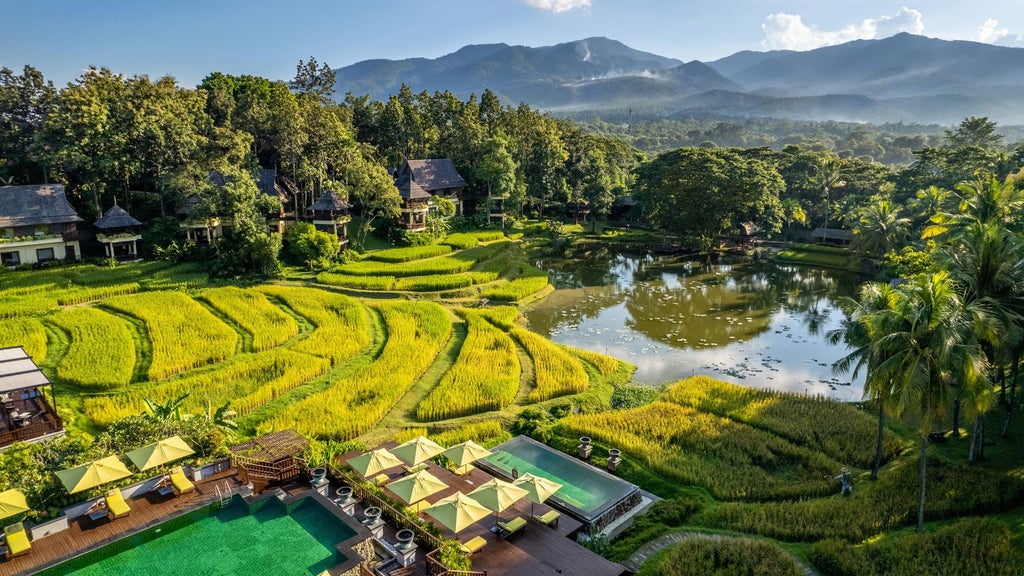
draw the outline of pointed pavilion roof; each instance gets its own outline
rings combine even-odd
[[[350,209],[351,206],[332,191],[326,191],[313,205],[309,206],[308,210],[313,211],[338,211]]]
[[[125,210],[115,203],[112,207],[105,212],[100,219],[96,221],[95,225],[99,228],[104,229],[138,226],[143,224],[134,218]]]
[[[396,186],[402,199],[407,200],[429,199],[431,196],[427,191],[411,178],[407,174],[396,178]]]

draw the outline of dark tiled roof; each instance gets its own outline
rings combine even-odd
[[[810,235],[814,238],[819,238],[825,240],[853,241],[854,237],[853,233],[848,230],[828,228],[828,229],[819,227],[814,229]]]
[[[408,175],[398,176],[396,182],[396,186],[402,199],[407,200],[428,199],[432,196],[416,182],[411,179]]]
[[[327,191],[312,205],[307,209],[311,211],[340,211],[349,209],[351,206],[332,191]]]
[[[257,186],[264,195],[271,197],[277,198],[283,202],[287,201],[288,195],[286,190],[278,181],[276,169],[261,169],[257,183]]]
[[[63,185],[53,184],[52,185],[0,186],[0,227],[8,227],[77,222],[83,221],[67,201]]]
[[[432,192],[449,189],[466,187],[467,183],[457,171],[451,159],[442,159],[407,160],[399,170],[399,175],[411,174],[413,180],[427,192]]]
[[[136,226],[142,226],[141,222],[132,217],[129,213],[116,204],[103,214],[101,218],[94,223],[98,228],[107,229]]]
[[[209,174],[209,180],[218,187],[222,187],[226,185],[231,179],[230,177],[226,176],[218,170],[211,170]]]

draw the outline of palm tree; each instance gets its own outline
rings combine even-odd
[[[824,223],[823,228],[828,229],[829,209],[829,204],[831,192],[836,189],[845,186],[846,182],[841,178],[841,161],[839,157],[832,153],[826,153],[819,158],[817,163],[813,166],[814,172],[809,179],[809,184],[813,187],[821,190],[825,201]]]
[[[851,352],[833,363],[833,371],[838,374],[845,374],[851,372],[855,379],[862,368],[865,369],[864,397],[874,401],[878,406],[878,428],[875,456],[870,477],[874,481],[877,477],[883,455],[886,405],[890,400],[892,390],[890,381],[879,380],[877,367],[884,358],[884,351],[875,345],[882,335],[878,330],[874,322],[879,312],[885,309],[893,293],[893,288],[887,283],[867,283],[861,287],[859,299],[846,298],[839,300],[839,306],[847,315],[840,328],[830,331],[826,336],[829,342],[834,345],[843,342],[852,348]]]
[[[861,211],[858,226],[853,230],[857,237],[856,243],[859,248],[870,254],[881,256],[898,247],[906,237],[910,222],[909,218],[903,217],[901,208],[889,199],[885,198],[877,198]]]
[[[871,322],[881,335],[876,341],[878,353],[884,356],[877,368],[877,380],[892,382],[892,405],[898,414],[910,409],[920,419],[919,438],[919,501],[917,525],[918,532],[923,530],[927,472],[927,449],[930,435],[936,423],[944,416],[949,404],[947,382],[954,379],[971,392],[972,408],[984,410],[987,397],[982,392],[988,387],[985,356],[974,335],[970,311],[965,308],[948,273],[941,272],[928,276],[923,276],[900,286],[893,293],[886,308],[873,315]]]
[[[169,400],[164,403],[148,398],[144,398],[146,413],[152,418],[159,421],[174,420],[181,420],[182,416],[181,409],[184,403],[185,399],[189,397],[190,393],[184,393],[176,398]]]

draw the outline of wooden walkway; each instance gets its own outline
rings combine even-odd
[[[477,536],[483,537],[487,542],[483,549],[472,555],[472,570],[487,571],[488,576],[556,575],[569,576],[620,576],[628,572],[622,564],[609,561],[576,542],[571,536],[582,527],[582,523],[562,513],[557,528],[545,526],[531,519],[531,503],[524,499],[502,512],[499,517],[505,521],[520,515],[529,521],[524,530],[503,540],[490,531],[496,522],[494,514],[455,534],[434,521],[444,532],[446,537],[465,542]],[[468,493],[494,477],[477,468],[467,475],[459,476],[430,462],[428,471],[450,487],[427,498],[428,502],[435,502],[456,492]],[[426,573],[422,554],[418,553],[414,574],[421,575]],[[533,505],[534,514],[540,515],[552,509],[546,505]],[[393,481],[402,477],[400,468],[387,471]],[[385,540],[394,545],[393,531],[385,531]],[[342,462],[361,453],[357,451],[342,456]],[[420,512],[419,517],[432,522],[430,516]],[[356,517],[361,520],[361,508],[357,508]],[[394,442],[383,445],[394,448]],[[392,498],[398,500],[393,494],[389,493]]]
[[[162,497],[152,491],[143,496],[126,500],[131,509],[130,515],[112,521],[105,518],[93,522],[87,515],[71,520],[69,529],[32,541],[31,551],[26,555],[6,560],[0,559],[0,574],[21,576],[32,574],[109,543],[163,522],[171,518],[199,508],[217,498],[216,486],[224,487],[226,481],[231,488],[239,486],[232,469],[196,484],[196,491],[177,497],[170,495]]]

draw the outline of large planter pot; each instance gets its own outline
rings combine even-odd
[[[323,467],[312,468],[310,472],[314,483],[318,483],[322,482],[325,478],[327,474],[327,469]]]
[[[413,531],[409,529],[401,529],[396,534],[396,539],[397,541],[396,548],[400,550],[405,550],[412,547],[415,535]]]
[[[591,438],[585,436],[580,438],[580,442],[577,448],[577,453],[579,458],[586,460],[590,458],[592,451]]]
[[[352,501],[353,488],[349,486],[344,486],[337,489],[335,493],[337,500],[338,504],[346,504]]]
[[[375,506],[369,507],[364,510],[364,515],[365,517],[364,524],[369,525],[373,525],[380,521],[381,508]]]
[[[607,461],[607,469],[613,472],[617,469],[620,464],[622,460],[621,455],[621,451],[618,449],[609,449],[609,455]]]

